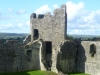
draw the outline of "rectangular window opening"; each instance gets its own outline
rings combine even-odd
[[[39,36],[38,29],[34,29],[34,37],[38,37]]]
[[[52,52],[52,42],[51,41],[47,41],[46,44],[46,52],[47,54],[51,54]]]
[[[27,50],[27,55],[28,61],[31,61],[32,55],[32,50]]]

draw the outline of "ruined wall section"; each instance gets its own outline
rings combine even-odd
[[[25,47],[25,54],[27,55],[28,65],[28,69],[31,70],[29,69],[34,70],[40,70],[41,69],[40,64],[40,50],[41,46],[40,48],[41,43],[40,45],[39,41],[35,41],[34,43],[28,43]],[[38,65],[37,66],[37,64],[38,64]]]
[[[57,59],[57,65],[56,63],[58,71],[60,71],[64,73],[75,72],[76,70],[76,61],[75,63],[76,58],[76,54],[77,46],[76,47],[77,44],[73,41],[66,41],[61,47],[60,51],[58,52]]]
[[[0,44],[0,72],[14,72],[23,71],[27,70],[27,68],[26,64],[22,64],[24,63],[28,62],[27,61],[24,51],[23,43],[22,45],[21,43],[17,41],[11,41],[13,40],[5,42],[2,44]]]
[[[66,32],[65,34],[66,30],[65,32],[66,28],[64,27],[68,27],[66,25],[67,21],[66,23],[67,19],[66,6],[67,5],[63,5],[59,8],[54,10],[53,14],[54,13],[52,16],[50,13],[43,14],[45,15],[39,14],[40,15],[34,14],[36,13],[31,14],[30,18],[31,32],[31,42],[35,42],[33,41],[38,39],[42,39],[45,43],[45,41],[51,41],[52,45],[52,64],[51,71],[53,71],[57,72],[56,65],[57,56],[57,52],[60,51],[60,44],[63,44],[65,40],[65,36]],[[34,29],[37,29],[38,31],[39,37],[36,39],[35,39],[34,34],[35,34]]]
[[[40,45],[42,45],[38,42],[40,41],[37,41],[31,44],[32,45],[26,44],[28,45],[24,44],[23,44],[17,41],[9,40],[8,41],[1,44],[0,42],[0,73],[5,72],[5,73],[8,72],[17,72],[22,71],[35,70],[39,70],[41,69],[40,64],[40,57],[41,55],[39,54],[41,50],[39,49],[41,49]]]
[[[82,71],[86,73],[88,73],[92,75],[100,75],[100,41],[82,41],[79,47],[79,51],[78,55],[79,53],[78,58],[78,71],[82,72]],[[95,52],[91,52],[91,49],[94,49],[90,47],[92,46],[90,45],[94,44],[95,45],[95,49],[96,51]],[[91,54],[95,53],[94,54],[94,55]]]
[[[57,44],[56,45],[57,48],[59,46],[57,45],[61,45],[59,44],[64,43],[65,37],[65,33],[66,27],[65,29],[66,25],[66,21],[67,21],[66,17],[67,19],[66,14],[66,6],[64,5],[62,5],[61,8],[57,9],[54,10],[54,18],[52,19],[54,19],[53,32],[53,38],[54,44],[53,45]]]
[[[61,41],[59,42],[63,41],[64,41],[64,37],[65,33],[64,34],[65,30],[65,25],[66,17],[65,19],[66,15],[66,6],[64,5],[62,5],[61,8],[57,9],[54,10],[54,15],[52,15],[49,13],[43,14],[45,15],[39,14],[40,15],[34,14],[36,13],[31,14],[30,19],[31,29],[31,33],[32,37],[31,35],[31,41],[35,40],[34,39],[34,29],[38,29],[39,33],[39,38],[44,40],[45,41],[54,41],[56,37],[56,40],[57,38],[56,43],[58,42],[57,40]]]

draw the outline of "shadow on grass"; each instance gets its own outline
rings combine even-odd
[[[21,72],[9,73],[0,73],[0,75],[58,75],[56,73],[49,71],[42,71],[39,70],[35,71],[29,71]]]
[[[27,72],[19,72],[7,73],[0,73],[0,75],[32,75],[30,74],[26,71]]]

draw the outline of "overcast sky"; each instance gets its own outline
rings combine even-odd
[[[100,0],[0,0],[0,32],[4,32],[17,33],[30,33],[30,17],[31,13],[43,14],[47,12],[51,12],[52,13],[55,8],[59,8],[62,4],[66,4],[67,6],[68,21],[67,26],[67,33],[70,34],[79,34],[83,35],[81,34],[87,35],[85,34],[90,35],[100,35]]]

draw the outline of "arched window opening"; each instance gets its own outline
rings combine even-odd
[[[96,54],[96,47],[93,43],[91,46],[90,44],[90,51],[91,57],[94,57],[94,54]]]

